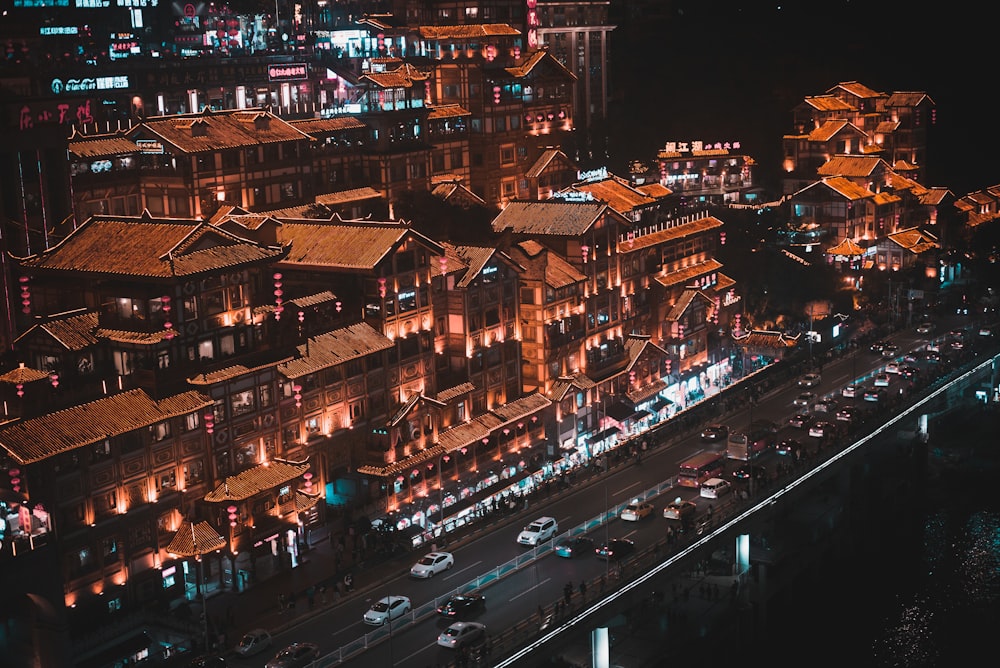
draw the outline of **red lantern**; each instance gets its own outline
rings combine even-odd
[[[301,401],[302,397],[301,392],[303,386],[296,384],[293,385],[294,397],[296,404],[296,408],[301,407]]]
[[[726,244],[726,233],[724,232],[720,232],[720,242],[721,246]]]
[[[16,392],[18,397],[23,397],[24,395],[23,384],[21,383],[17,383],[16,386]]]
[[[209,412],[205,413],[204,417],[206,433],[210,435],[214,433],[214,412]]]
[[[381,298],[385,298],[386,294],[386,279],[383,277],[379,277],[377,283],[378,281],[378,286],[379,294]]]
[[[581,248],[582,257],[583,263],[587,263],[590,249],[589,245],[582,245]]]
[[[501,86],[493,86],[493,100],[494,104],[500,104],[501,98]]]
[[[53,387],[53,388],[57,388],[59,384],[59,376],[58,374],[54,372],[50,374],[50,381]]]
[[[31,314],[31,301],[30,288],[28,284],[30,279],[26,276],[20,276],[18,280],[20,284],[21,298],[23,307],[22,312],[26,315]]]

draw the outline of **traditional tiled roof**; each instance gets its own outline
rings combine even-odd
[[[890,192],[882,191],[883,192],[876,193],[872,199],[877,206],[882,206],[897,203],[903,200],[901,197]]]
[[[880,122],[876,125],[875,132],[881,134],[889,134],[893,133],[899,129],[900,125],[898,121],[885,120]]]
[[[635,186],[637,190],[655,199],[659,199],[673,194],[673,191],[666,187],[658,183],[649,183]]]
[[[201,373],[186,379],[189,384],[195,386],[209,386],[252,374],[265,369],[272,368],[291,358],[277,350],[263,352],[253,355],[254,359],[243,364],[235,364]]]
[[[849,200],[855,201],[874,197],[874,193],[845,177],[837,176],[833,177],[825,177],[820,181],[805,188],[800,192],[804,191],[815,185],[821,185],[826,187]]]
[[[490,261],[497,252],[494,247],[484,246],[451,246],[451,253],[465,265],[466,270],[456,283],[456,287],[463,288],[468,287],[480,273],[485,265]],[[447,247],[451,245],[443,242],[442,246]],[[436,271],[440,272],[440,265]]]
[[[544,268],[544,273],[543,282],[548,286],[557,289],[585,281],[587,276],[577,271],[575,267],[556,253],[547,253],[548,261]]]
[[[208,223],[185,219],[153,218],[145,214],[139,217],[92,216],[58,244],[33,256],[18,259],[22,266],[33,269],[82,272],[94,275],[140,278],[179,278],[251,264],[277,260],[285,253],[284,249],[264,246],[231,233]]]
[[[71,351],[79,351],[98,343],[100,339],[97,335],[98,314],[95,310],[86,312],[56,316],[47,322],[34,325],[14,341],[16,342],[35,336],[41,333],[50,338],[66,350]]]
[[[827,94],[829,95],[810,96],[804,97],[804,103],[809,106],[821,111],[830,112],[848,112],[853,111],[853,107],[836,96]]]
[[[620,213],[626,214],[635,209],[655,204],[656,200],[635,188],[628,182],[618,177],[611,176],[602,180],[575,184],[568,189],[572,191],[590,193],[596,200],[605,202]]]
[[[471,112],[458,104],[439,104],[435,105],[426,105],[429,111],[428,120],[466,116],[471,116]]]
[[[522,397],[491,410],[491,413],[500,419],[500,426],[514,423],[521,419],[528,417],[550,405],[551,401],[542,394],[536,392]]]
[[[473,205],[486,206],[485,200],[457,180],[437,182],[431,190],[432,194],[446,202],[458,203],[459,205],[466,203]]]
[[[448,452],[443,445],[437,444],[402,459],[384,466],[364,465],[358,467],[357,472],[364,475],[369,475],[377,477],[392,477],[426,462],[431,461]],[[467,427],[464,423],[461,427]]]
[[[919,169],[918,166],[911,163],[905,160],[900,159],[896,161],[892,166],[893,171],[898,172],[914,171]]]
[[[151,332],[98,328],[97,333],[98,338],[108,340],[117,343],[125,343],[135,345],[150,346],[158,344],[166,339],[167,333],[166,329],[162,329]]]
[[[841,242],[825,251],[827,255],[836,255],[852,257],[855,256],[863,256],[867,249],[863,248],[850,238],[846,238]]]
[[[24,384],[50,378],[48,372],[27,367],[22,362],[18,367],[0,375],[0,381],[11,385]]]
[[[458,385],[443,390],[436,395],[436,399],[440,402],[446,403],[453,399],[467,394],[475,390],[476,386],[470,382],[465,382]]]
[[[915,254],[923,253],[940,247],[937,238],[933,235],[914,227],[887,235],[888,239],[897,244],[904,249],[908,250]]]
[[[326,118],[311,118],[291,120],[287,121],[291,126],[302,132],[311,136],[320,136],[347,130],[361,130],[369,127],[355,116],[345,115]]]
[[[565,153],[558,149],[546,149],[541,154],[525,173],[526,178],[537,178],[552,164],[558,162],[562,162],[572,167],[575,171],[576,167]]]
[[[214,111],[207,107],[202,112],[151,118],[131,129],[128,134],[132,140],[155,137],[185,153],[213,152],[233,148],[294,141],[311,142],[310,136],[277,116],[263,109]]]
[[[180,527],[166,548],[168,554],[185,557],[204,556],[226,547],[227,541],[206,521],[195,523],[186,520],[181,523]]]
[[[458,40],[494,36],[512,36],[521,35],[520,31],[507,24],[457,24],[459,25],[421,26],[417,29],[421,37],[428,40]]]
[[[619,240],[617,247],[617,253],[626,253],[641,250],[663,244],[690,236],[704,233],[722,226],[724,222],[713,216],[707,216],[677,224],[667,228],[639,236],[632,239]]]
[[[302,490],[296,490],[294,499],[296,512],[301,513],[315,507],[322,498],[318,493],[309,493]]]
[[[920,204],[931,206],[938,206],[943,204],[944,200],[953,195],[949,189],[942,187],[934,187],[928,189],[926,193],[921,194],[919,198]]]
[[[413,87],[415,83],[420,83],[428,79],[429,75],[421,70],[409,64],[404,64],[403,66],[390,71],[380,72],[370,72],[361,76],[360,79],[370,81],[381,88],[408,88]]]
[[[817,169],[818,176],[839,176],[860,178],[871,176],[879,168],[888,169],[889,165],[882,158],[875,156],[851,156],[839,155],[833,157]]]
[[[386,466],[362,466],[357,469],[359,473],[383,477],[395,475],[415,465],[470,445],[488,436],[496,429],[528,417],[551,404],[550,400],[538,393],[534,393],[492,410],[469,421],[439,432],[437,444],[413,456]]]
[[[255,466],[236,475],[228,477],[212,491],[205,495],[204,500],[209,503],[236,502],[244,500],[288,482],[308,471],[310,467],[309,461],[295,462],[277,459]]]
[[[721,272],[717,272],[716,277],[716,284],[706,289],[707,291],[711,291],[717,293],[721,293],[736,285],[736,280]]]
[[[638,388],[627,391],[626,396],[634,403],[638,403],[644,401],[657,394],[667,387],[667,382],[662,379],[657,379]]]
[[[554,402],[560,402],[575,389],[588,389],[598,385],[584,373],[579,372],[571,376],[562,376],[553,381],[550,391],[548,393],[549,398]]]
[[[693,288],[689,288],[684,290],[665,318],[665,320],[673,322],[680,320],[691,304],[696,298],[700,299],[706,304],[710,306],[714,306],[714,302],[699,289]]]
[[[577,76],[570,70],[565,67],[559,60],[555,58],[546,50],[539,50],[527,54],[518,65],[505,68],[505,71],[515,78],[519,78],[524,77],[531,73],[533,69],[541,63],[546,62],[558,69],[563,74],[569,79],[576,80]]]
[[[492,222],[493,230],[498,233],[508,230],[518,234],[554,235],[576,237],[584,234],[603,216],[614,211],[607,204],[599,202],[572,202],[557,200],[546,200],[542,201],[511,201]],[[615,214],[619,219],[621,214]]]
[[[843,90],[859,98],[868,98],[885,97],[885,93],[881,93],[873,90],[866,86],[856,81],[850,81],[846,82],[841,82],[832,88],[828,90],[828,93],[832,93],[838,89]]]
[[[403,222],[342,221],[338,220],[327,223],[317,223],[305,221],[284,221],[278,232],[278,239],[284,244],[291,244],[291,251],[281,264],[303,268],[358,269],[372,270],[399,245],[410,236],[417,238],[432,250],[441,253],[440,245],[417,232]]]
[[[287,378],[294,379],[383,350],[393,347],[393,342],[366,323],[360,322],[318,336],[310,337],[309,343],[297,346],[298,356],[279,364],[279,371]]]
[[[75,125],[74,132],[68,143],[68,152],[78,157],[85,158],[91,158],[108,157],[140,152],[138,146],[130,139],[124,136],[123,132],[101,135],[77,135]]]
[[[538,242],[533,240],[528,239],[518,242],[517,247],[529,258],[535,257],[548,250],[545,246]]]
[[[800,335],[791,336],[781,332],[754,330],[738,337],[734,336],[734,342],[744,347],[781,349],[795,347],[798,343]]]
[[[350,189],[315,195],[314,200],[318,203],[328,205],[334,205],[362,201],[370,199],[379,199],[384,196],[381,192],[368,186]]]
[[[935,103],[924,91],[895,91],[891,93],[886,101],[886,107],[914,107],[924,102]]]
[[[140,388],[101,398],[92,402],[49,413],[39,417],[21,421],[0,430],[0,446],[21,465],[43,460],[60,453],[153,425],[159,422],[198,411],[214,404],[210,398],[196,391],[189,391],[158,400],[154,399]]]
[[[698,277],[721,269],[723,264],[714,259],[710,259],[687,267],[664,274],[657,274],[654,279],[665,287],[670,287],[678,285],[686,285]]]
[[[651,335],[645,335],[631,334],[626,338],[624,346],[629,363],[628,367],[630,370],[645,352],[651,351],[660,355],[665,356],[669,354],[660,346],[651,342]]]
[[[818,127],[811,131],[808,135],[808,140],[816,142],[828,142],[844,129],[852,130],[859,135],[864,135],[863,131],[848,121],[840,119],[826,120]]]

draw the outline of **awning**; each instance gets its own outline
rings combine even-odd
[[[657,413],[667,407],[674,403],[668,399],[662,397],[658,397],[657,400],[652,403],[650,407],[653,411]]]
[[[620,401],[616,401],[606,408],[606,415],[618,422],[624,422],[627,420],[636,412],[634,407],[627,405]]]
[[[589,445],[599,443],[616,434],[622,431],[617,427],[609,427],[586,439],[586,443]]]

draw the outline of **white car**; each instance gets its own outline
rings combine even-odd
[[[809,391],[800,393],[793,401],[793,405],[804,408],[808,408],[817,395],[814,392]]]
[[[934,325],[929,322],[924,322],[917,327],[916,332],[919,334],[931,334],[934,330]]]
[[[901,373],[901,365],[897,362],[894,361],[887,363],[883,371],[888,374],[897,374]]]
[[[431,552],[423,557],[415,564],[411,567],[410,574],[413,577],[426,579],[432,577],[438,573],[449,570],[454,564],[454,555],[448,552]]]
[[[710,478],[701,485],[699,493],[701,497],[713,499],[717,499],[727,494],[731,491],[731,486],[729,482],[720,478]]]
[[[842,389],[842,396],[846,398],[852,398],[856,397],[860,389],[859,385],[853,384],[849,384]]]
[[[363,619],[364,623],[374,626],[381,626],[392,620],[397,619],[411,610],[411,603],[409,598],[404,596],[386,596],[378,601],[364,614]]]
[[[873,381],[873,385],[876,387],[888,387],[890,384],[890,379],[887,373],[882,372],[875,375]]]
[[[517,541],[520,544],[534,547],[540,543],[550,539],[558,532],[558,524],[554,517],[540,517],[532,522],[523,529],[518,536]]]
[[[797,380],[798,387],[805,388],[810,388],[819,385],[821,381],[821,376],[817,373],[807,373]]]
[[[437,645],[452,649],[459,649],[468,644],[482,640],[485,636],[486,628],[484,624],[476,622],[464,622],[460,621],[454,623],[449,626],[438,636]]]

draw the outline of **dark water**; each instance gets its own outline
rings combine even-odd
[[[970,412],[933,426],[926,475],[915,477],[907,499],[893,524],[865,531],[843,562],[811,575],[780,608],[769,610],[767,629],[761,632],[753,656],[780,666],[807,661],[810,666],[862,666],[885,667],[951,666],[973,661],[979,663],[994,652],[1000,625],[1000,474],[1000,414]]]

